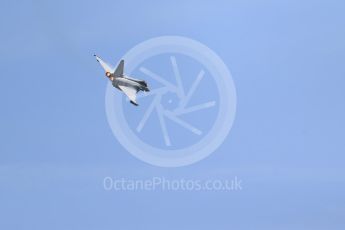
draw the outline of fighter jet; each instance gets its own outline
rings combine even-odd
[[[105,71],[105,74],[107,78],[111,81],[113,86],[121,91],[125,93],[125,94],[129,99],[132,104],[138,106],[137,102],[136,101],[136,95],[139,91],[143,91],[148,92],[149,90],[147,83],[143,80],[132,78],[128,76],[124,75],[124,60],[121,60],[115,70],[109,65],[96,55],[93,56],[95,56],[97,61],[98,61]]]

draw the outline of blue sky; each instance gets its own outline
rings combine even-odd
[[[301,229],[344,229],[345,198],[344,145],[345,53],[345,4],[341,1],[163,1],[62,1],[54,2],[32,1],[4,1],[0,11],[1,38],[0,49],[1,92],[0,167],[0,229],[7,229],[163,229]],[[149,165],[134,158],[115,139],[107,122],[105,111],[105,91],[107,82],[102,71],[92,55],[96,53],[115,63],[131,48],[142,41],[162,35],[175,35],[189,37],[205,44],[219,55],[231,71],[237,92],[237,110],[235,122],[227,139],[209,158],[192,165],[179,168],[161,168]],[[169,178],[230,178],[236,175],[243,180],[244,190],[236,192],[168,192],[156,191],[127,192],[103,191],[102,182],[105,176],[133,178],[149,178],[153,176],[163,176]]]

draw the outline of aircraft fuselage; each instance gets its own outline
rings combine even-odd
[[[112,83],[113,86],[121,90],[119,87],[120,86],[124,86],[134,88],[138,91],[142,90],[143,91],[149,91],[149,90],[145,81],[143,81],[135,79],[125,76],[121,77],[117,77],[113,78]]]

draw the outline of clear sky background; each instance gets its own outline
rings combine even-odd
[[[2,1],[0,12],[0,72],[1,76],[0,165],[0,229],[99,229],[314,229],[345,229],[345,144],[344,140],[345,116],[345,3],[341,1],[182,1]],[[130,48],[147,39],[163,35],[177,35],[192,38],[205,44],[217,53],[231,70],[237,91],[238,103],[236,118],[229,136],[220,148],[208,158],[195,164],[179,168],[161,168],[149,165],[134,158],[115,139],[107,122],[104,101],[107,82],[102,71],[92,55],[98,53],[107,60],[118,61]],[[159,175],[172,179],[187,178],[230,178],[237,176],[243,180],[243,190],[235,192],[168,192],[156,191],[126,192],[104,191],[102,184],[104,176],[144,179]]]

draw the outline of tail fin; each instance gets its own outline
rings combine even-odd
[[[123,76],[124,68],[124,60],[121,60],[116,69],[114,73],[115,77],[121,77]]]

